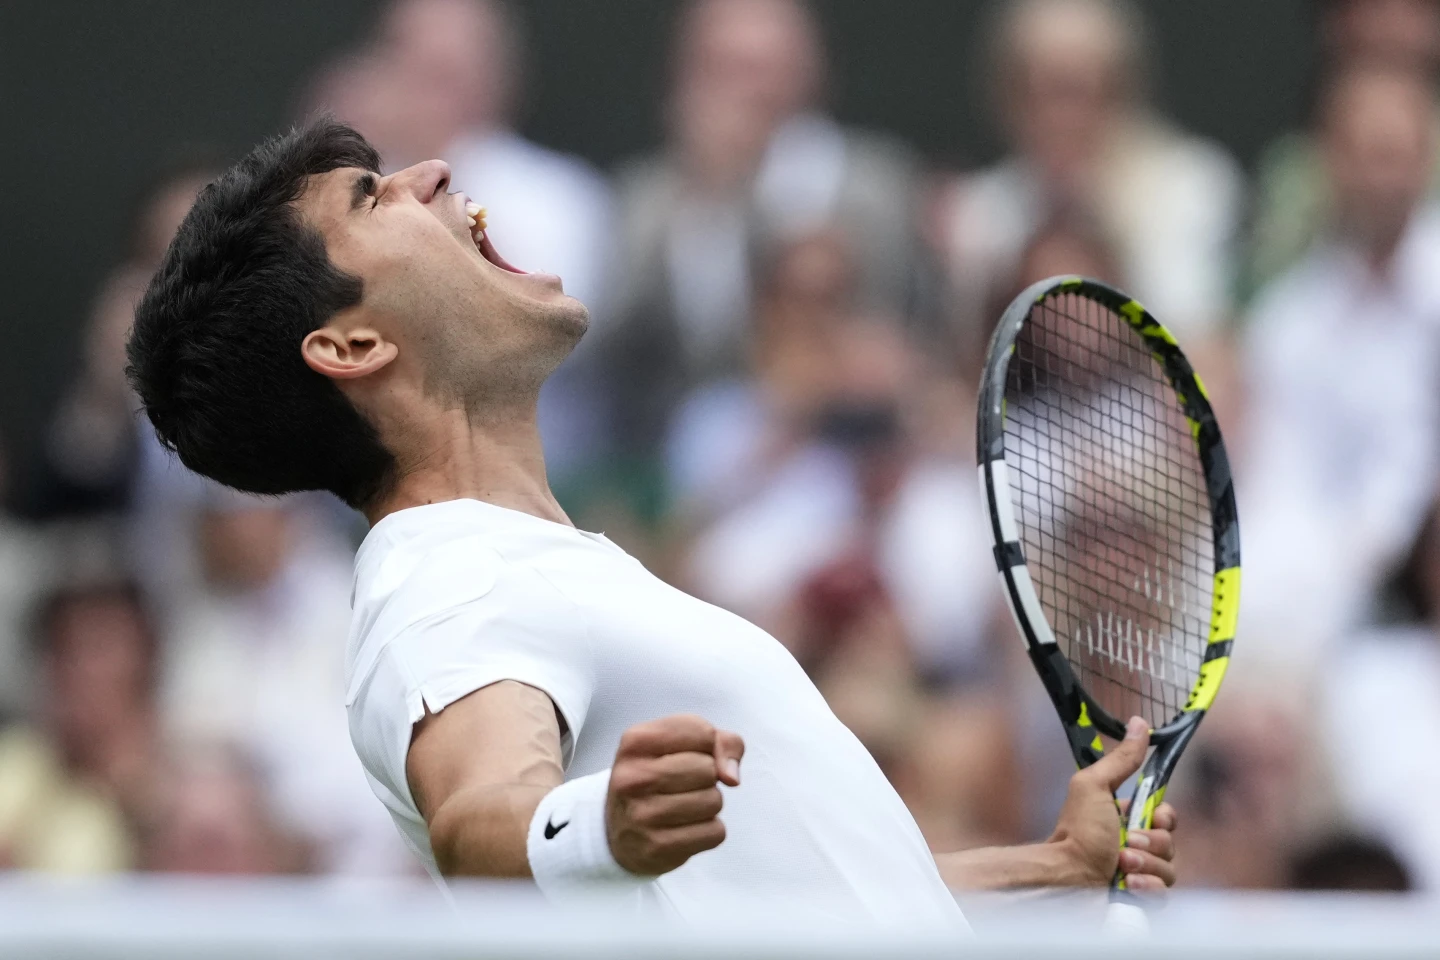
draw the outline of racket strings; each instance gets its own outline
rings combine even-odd
[[[1082,687],[1107,712],[1121,720],[1136,713],[1158,727],[1180,713],[1198,674],[1208,636],[1213,567],[1209,501],[1194,438],[1164,371],[1126,319],[1085,296],[1065,292],[1036,305],[1017,339],[1006,389],[1005,444],[1015,510],[1030,573],[1045,614]]]

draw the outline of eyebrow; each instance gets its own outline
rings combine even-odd
[[[375,182],[375,176],[372,172],[366,171],[357,176],[352,183],[350,206],[351,211],[358,209],[362,206],[369,194]]]

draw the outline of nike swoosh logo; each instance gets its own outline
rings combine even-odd
[[[567,820],[556,826],[552,820],[547,819],[547,823],[544,829],[544,836],[546,840],[552,839],[571,822]]]

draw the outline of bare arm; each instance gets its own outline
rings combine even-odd
[[[952,889],[990,890],[1054,886],[1079,886],[1098,882],[1081,871],[1068,852],[1049,842],[1018,846],[981,848],[963,851],[936,854],[935,858],[945,884]]]
[[[1131,833],[1126,850],[1119,848],[1120,825],[1113,793],[1144,762],[1149,732],[1143,721],[1132,721],[1125,740],[1096,764],[1074,775],[1054,833],[1045,843],[934,854],[945,884],[954,889],[998,889],[1049,886],[1091,886],[1109,884],[1118,864],[1126,870],[1129,886],[1135,890],[1160,889],[1175,882],[1173,831],[1176,825],[1175,810],[1165,803],[1156,810],[1154,829]]]
[[[515,681],[502,681],[473,692],[437,714],[428,714],[415,726],[406,766],[407,778],[416,803],[429,828],[432,849],[442,874],[511,877],[530,877],[526,840],[529,823],[540,800],[563,780],[559,725],[554,706],[546,693]]]
[[[407,759],[407,778],[415,801],[428,826],[432,849],[441,872],[448,876],[531,877],[527,845],[530,824],[543,798],[563,781],[559,719],[547,694],[515,681],[502,681],[474,692],[416,724]],[[743,743],[736,734],[717,730],[697,716],[674,716],[636,725],[622,736],[610,780],[606,808],[606,835],[613,859],[629,872],[643,876],[658,875],[678,867],[696,853],[713,848],[724,840],[724,826],[718,819],[723,803],[717,784],[738,785]]]

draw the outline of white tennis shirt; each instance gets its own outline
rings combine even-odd
[[[754,897],[841,919],[965,926],[916,823],[865,748],[836,717],[789,652],[758,626],[668,586],[603,536],[475,500],[455,500],[403,510],[384,518],[369,533],[357,555],[351,632],[347,652],[347,701],[352,739],[374,790],[430,873],[439,878],[424,822],[408,790],[405,768],[413,723],[478,689],[508,679],[546,691],[566,721],[565,776],[569,780],[611,767],[623,731],[637,723],[688,712],[745,738],[740,787],[725,791],[726,841],[653,881],[657,900],[683,917],[702,918],[720,902]]]

